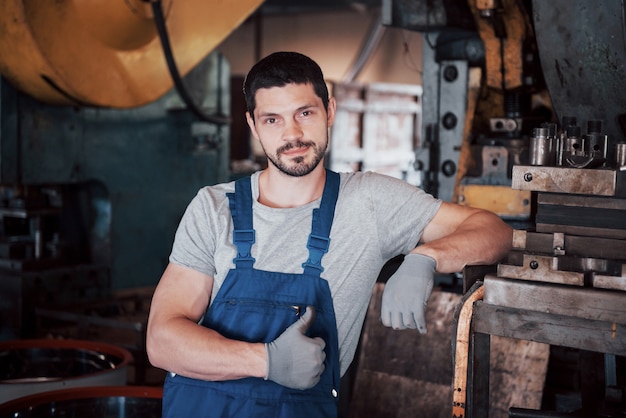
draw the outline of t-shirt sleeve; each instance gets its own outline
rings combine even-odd
[[[176,232],[172,249],[169,259],[170,262],[187,267],[211,276],[215,274],[214,252],[216,243],[216,236],[214,227],[211,216],[215,209],[211,207],[211,199],[206,189],[201,189],[190,203],[183,215]]]
[[[442,201],[425,192],[421,189],[404,181],[391,177],[373,173],[366,173],[366,177],[370,177],[368,191],[377,225],[379,238],[384,257],[392,257],[398,254],[406,254],[417,246],[425,228],[432,219],[441,205]]]

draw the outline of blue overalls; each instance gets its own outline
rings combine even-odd
[[[220,382],[202,381],[168,373],[164,386],[163,401],[163,417],[290,417],[336,417],[340,375],[338,341],[334,309],[328,282],[319,276],[323,270],[321,259],[328,250],[330,234],[339,187],[339,175],[327,169],[325,187],[319,209],[313,209],[312,229],[308,239],[309,259],[303,264],[304,274],[292,274],[257,270],[253,267],[255,260],[251,255],[251,248],[255,241],[255,233],[252,223],[252,200],[250,176],[235,182],[235,192],[227,194],[234,225],[233,240],[238,250],[234,268],[229,271],[215,299],[205,314],[202,324],[232,339],[254,342],[272,342],[303,314],[308,304],[316,308],[316,318],[306,334],[312,337],[322,337],[326,343],[325,369],[318,384],[309,390],[291,389],[260,378],[248,378]]]

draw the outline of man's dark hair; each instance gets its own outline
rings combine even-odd
[[[326,110],[328,110],[329,95],[322,71],[317,63],[305,55],[295,52],[276,52],[264,58],[255,64],[251,69],[245,79],[243,89],[248,111],[253,119],[253,113],[256,106],[255,95],[257,90],[263,88],[282,87],[290,83],[301,84],[311,83],[316,94],[320,97]]]

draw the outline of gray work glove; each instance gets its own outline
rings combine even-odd
[[[321,337],[311,338],[304,335],[315,319],[315,310],[314,306],[308,306],[304,315],[287,329],[275,340],[266,344],[267,358],[267,375],[266,380],[270,380],[287,387],[295,389],[309,389],[317,384],[325,367],[324,362],[326,355],[324,351],[325,343]]]
[[[433,258],[420,254],[408,254],[395,273],[390,277],[385,286],[382,298],[381,315],[382,323],[386,326],[395,329],[418,329],[421,334],[426,333],[426,326],[425,313],[427,302],[432,291],[436,266],[436,262]]]

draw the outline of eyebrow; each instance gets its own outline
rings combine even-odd
[[[301,106],[296,109],[295,108],[295,113],[297,113],[303,111],[307,109],[315,108],[319,108],[320,106],[316,104],[309,103]],[[261,112],[263,113],[259,113],[259,117],[271,117],[280,116],[280,113],[272,112]]]
[[[278,113],[272,112],[265,112],[263,113],[259,113],[258,117],[274,117],[279,115]]]

